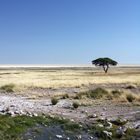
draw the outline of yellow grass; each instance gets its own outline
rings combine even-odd
[[[18,87],[22,89],[28,87],[35,87],[50,88],[73,87],[79,87],[83,85],[96,84],[105,83],[103,84],[112,83],[127,83],[136,84],[140,85],[140,68],[136,68],[132,67],[134,68],[111,68],[108,74],[104,74],[104,72],[100,69],[91,68],[87,69],[78,69],[74,70],[70,68],[64,69],[63,68],[59,69],[52,68],[51,70],[42,70],[41,68],[37,70],[21,70],[23,69],[15,70],[0,70],[0,86],[2,86],[11,83],[15,84]]]

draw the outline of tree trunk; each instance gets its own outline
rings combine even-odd
[[[107,73],[109,68],[109,65],[107,65],[105,66],[104,64],[103,68],[105,73]]]

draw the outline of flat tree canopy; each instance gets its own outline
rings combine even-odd
[[[110,58],[99,58],[97,59],[92,61],[92,64],[96,66],[102,66],[104,71],[106,72],[104,73],[107,73],[110,65],[115,66],[118,64],[118,63]]]

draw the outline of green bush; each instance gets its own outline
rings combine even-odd
[[[52,105],[56,105],[58,103],[58,99],[56,98],[52,98],[51,101]]]
[[[0,89],[6,92],[14,92],[15,85],[13,84],[8,84],[3,86],[0,88]]]
[[[74,101],[73,106],[76,110],[79,106],[79,103],[75,102]]]
[[[126,94],[126,100],[127,98],[128,102],[132,102],[136,99],[135,98],[132,94],[128,94],[127,96]]]

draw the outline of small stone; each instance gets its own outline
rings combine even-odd
[[[104,131],[103,130],[104,135],[105,133],[107,137],[111,137],[112,136],[112,132]]]
[[[56,137],[60,139],[63,138],[62,135],[56,135]]]
[[[92,135],[91,137],[90,135],[90,139],[93,139]]]
[[[103,107],[103,110],[106,111],[108,109],[105,107]]]
[[[103,128],[104,126],[102,124],[98,124],[97,126]]]
[[[93,118],[96,118],[98,116],[95,114],[93,114]]]
[[[88,113],[87,109],[86,111],[85,109],[85,113]]]
[[[18,111],[13,112],[16,114],[20,114],[20,112]]]
[[[135,124],[134,128],[137,129],[139,129],[140,127],[140,123],[136,123],[138,124]]]
[[[116,130],[116,134],[120,136],[120,137],[124,135],[125,133],[124,134],[124,129],[121,127],[120,127]]]
[[[112,123],[111,122],[107,122],[107,129],[111,129],[112,127]]]
[[[33,113],[33,116],[36,117],[39,115],[37,113]]]
[[[15,105],[10,105],[10,107],[15,107]]]
[[[105,116],[105,113],[103,112],[102,111],[101,116]]]
[[[0,112],[5,113],[5,110],[3,108]]]
[[[93,115],[89,115],[88,118],[97,118],[97,115],[95,114],[91,114]]]
[[[74,120],[72,119],[69,121],[74,122]]]
[[[16,114],[12,111],[8,111],[7,114],[11,116],[14,116]]]
[[[81,111],[82,114],[86,112],[85,111]]]
[[[78,135],[77,138],[80,139],[83,137],[80,135]]]

